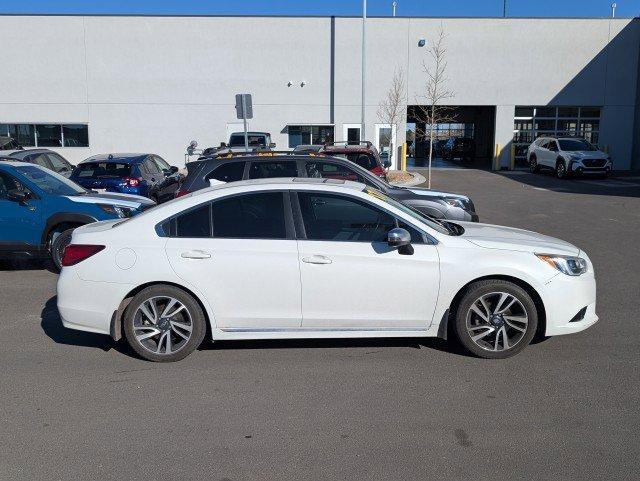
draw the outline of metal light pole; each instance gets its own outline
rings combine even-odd
[[[615,18],[615,14],[617,6],[616,2],[611,4],[612,12],[612,18]]]
[[[397,1],[393,1],[392,4],[392,16],[395,17],[396,17],[396,13]]]
[[[507,0],[504,0],[503,3],[503,18],[506,18],[507,6]]]
[[[366,47],[365,43],[366,39],[366,24],[367,0],[363,0],[362,28],[362,61],[361,84],[361,92],[362,96],[361,101],[361,127],[360,140],[366,139],[365,132],[365,72],[366,64],[365,60],[366,56]]]

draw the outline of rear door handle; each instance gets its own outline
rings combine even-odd
[[[211,258],[211,254],[205,251],[199,250],[194,250],[190,251],[182,252],[181,255],[182,258],[195,259],[206,259]]]
[[[307,257],[303,257],[302,260],[303,262],[311,264],[331,264],[332,260],[329,258],[323,255],[312,255],[314,256]]]

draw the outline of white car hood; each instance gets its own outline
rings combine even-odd
[[[427,196],[432,197],[439,197],[456,198],[466,200],[470,199],[467,196],[448,192],[437,191],[425,188],[419,188],[411,187],[406,189],[417,195]]]
[[[579,254],[580,249],[573,245],[565,241],[552,237],[521,229],[485,224],[469,222],[455,222],[462,226],[465,230],[461,237],[477,246],[486,248],[538,253],[554,254],[575,256]]]
[[[608,157],[608,154],[598,150],[599,151],[577,151],[565,152],[568,154],[580,157],[582,159],[603,159]]]

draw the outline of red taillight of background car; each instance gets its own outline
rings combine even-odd
[[[137,187],[140,185],[141,179],[139,178],[134,178],[128,177],[124,179],[126,186],[131,187]]]
[[[180,189],[175,192],[175,197],[177,198],[183,196],[184,196],[190,193],[188,190],[184,189]]]
[[[105,249],[105,246],[101,245],[72,244],[71,244],[65,248],[61,262],[61,265],[65,267],[72,266],[88,258]]]

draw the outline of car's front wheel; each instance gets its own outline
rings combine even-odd
[[[61,232],[53,232],[50,239],[50,252],[52,261],[56,270],[59,272],[62,267],[62,261],[64,250],[70,243],[72,238],[73,229],[68,229]]]
[[[455,314],[454,327],[457,336],[462,345],[471,353],[482,358],[501,359],[510,357],[520,352],[530,343],[536,332],[538,319],[536,306],[530,295],[521,287],[511,282],[496,279],[476,282],[470,286],[459,304]]]
[[[556,174],[557,178],[562,179],[566,179],[567,177],[567,173],[565,161],[559,160],[556,165]]]
[[[143,289],[132,299],[125,311],[123,320],[125,336],[128,343],[135,352],[143,358],[155,362],[171,362],[183,359],[196,349],[203,341],[206,331],[206,326],[204,314],[199,304],[190,294],[174,286],[162,285],[157,285]]]
[[[535,155],[533,155],[530,157],[529,164],[529,169],[531,173],[538,173],[539,171],[539,167],[537,161],[537,159]]]

